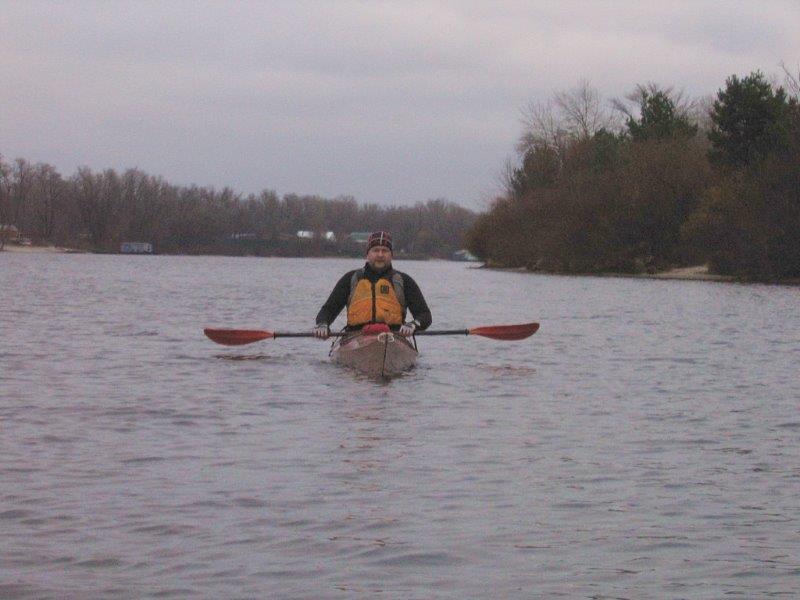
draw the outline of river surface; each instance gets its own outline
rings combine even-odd
[[[327,362],[328,343],[305,338],[274,340],[236,348],[217,346],[201,334],[204,326],[306,331],[340,274],[361,264],[353,260],[31,254],[0,253],[0,598],[650,598],[798,598],[800,592],[800,289],[794,287],[536,275],[475,269],[461,262],[397,262],[420,283],[434,314],[434,329],[538,321],[542,330],[525,341],[499,342],[477,337],[420,338],[420,362],[414,370],[389,382],[374,381]]]

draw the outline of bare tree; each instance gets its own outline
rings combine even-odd
[[[543,102],[531,101],[523,111],[522,121],[524,128],[517,146],[518,153],[523,157],[531,151],[546,149],[553,151],[559,156],[563,156],[565,150],[572,142],[589,139],[602,129],[613,131],[618,129],[620,124],[618,116],[606,103],[596,88],[592,87],[588,81],[581,79],[575,88],[554,93],[551,99]]]
[[[0,250],[3,249],[11,231],[10,215],[11,179],[11,167],[3,161],[1,154],[0,157]]]
[[[114,170],[109,169],[100,174],[95,174],[85,167],[81,167],[73,178],[73,182],[76,193],[76,203],[81,216],[82,225],[94,247],[108,249],[113,238],[118,232],[114,230],[113,222],[117,216],[118,210],[121,203],[122,189],[120,178]]]
[[[523,156],[530,151],[538,147],[545,147],[562,150],[566,147],[569,134],[556,111],[551,100],[543,102],[537,102],[531,101],[523,111],[523,121],[524,129],[517,146],[518,153]]]
[[[34,176],[31,203],[31,217],[32,235],[41,240],[49,241],[53,240],[59,214],[63,212],[64,184],[61,176],[52,165],[39,163],[34,168]]]
[[[592,87],[587,80],[580,80],[577,86],[571,90],[554,93],[554,102],[560,113],[566,128],[572,137],[579,139],[588,139],[602,129],[611,130],[616,124],[614,114],[605,104],[598,90]]]
[[[677,90],[672,86],[664,87],[654,82],[649,82],[645,84],[639,84],[630,92],[621,98],[616,98],[611,102],[614,109],[623,115],[625,120],[631,119],[636,120],[641,116],[639,112],[642,105],[645,100],[658,94],[663,94],[673,103],[676,117],[686,118],[693,124],[702,128],[704,122],[708,119],[707,112],[703,113],[709,99],[693,99],[688,97],[683,90]]]
[[[10,216],[13,224],[18,228],[20,235],[24,232],[27,234],[29,224],[28,222],[29,206],[31,199],[35,177],[34,167],[27,160],[19,158],[15,162],[12,169],[11,199],[10,197],[11,211]]]
[[[152,241],[157,233],[161,228],[161,224],[166,213],[166,208],[165,198],[167,194],[167,185],[158,177],[150,176],[137,169],[129,169],[122,175],[122,203],[120,213],[120,232],[129,240]]]
[[[784,83],[787,93],[796,100],[800,101],[800,67],[799,67],[796,75],[789,70],[784,63],[780,63],[785,76],[785,81]]]
[[[714,101],[713,95],[705,95],[694,100],[691,107],[687,113],[687,116],[690,122],[697,126],[699,131],[704,134],[700,137],[705,139],[705,135],[711,128],[713,124],[711,117],[711,111],[713,107]]]
[[[501,190],[504,190],[506,195],[509,195],[513,193],[513,184],[515,177],[515,172],[518,168],[511,158],[507,158],[501,171],[496,175],[496,180],[499,185]],[[491,210],[491,204],[496,198],[490,197],[485,200],[485,211]]]

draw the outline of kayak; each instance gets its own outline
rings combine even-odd
[[[413,367],[418,355],[416,343],[412,344],[406,337],[391,331],[388,325],[380,323],[365,325],[360,331],[348,331],[332,334],[339,338],[332,346],[330,354],[333,361],[375,377],[393,377]],[[540,323],[532,322],[522,324],[475,327],[468,329],[438,330],[432,331],[428,330],[418,331],[415,335],[438,336],[449,335],[480,336],[496,340],[512,341],[525,339],[537,332]],[[314,332],[278,332],[269,330],[204,328],[204,334],[216,343],[229,346],[239,346],[267,339],[318,337]]]
[[[373,377],[390,377],[398,375],[411,368],[415,365],[418,353],[413,344],[403,336],[389,330],[386,326],[372,325],[350,335],[343,336],[336,341],[331,350],[331,361],[346,366]]]

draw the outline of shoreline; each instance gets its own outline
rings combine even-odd
[[[649,279],[658,280],[699,281],[709,282],[754,284],[800,286],[800,278],[767,280],[749,279],[730,275],[709,274],[708,265],[699,265],[675,268],[665,271],[654,273],[575,273],[532,271],[523,267],[509,268],[489,266],[485,265],[476,268],[543,275],[566,276],[612,278]]]
[[[677,280],[700,281],[736,282],[741,280],[733,276],[721,275],[709,273],[708,265],[697,265],[697,266],[674,268],[667,271],[655,273],[631,274],[632,277],[651,279]]]
[[[489,266],[484,263],[469,268],[544,275],[644,279],[717,282],[728,283],[755,283],[775,285],[785,285],[800,286],[800,279],[770,280],[752,280],[734,276],[713,274],[708,272],[708,265],[699,265],[675,268],[665,271],[654,273],[573,273],[534,271],[521,267],[501,267]],[[73,248],[54,246],[21,246],[13,244],[7,244],[0,252],[19,253],[83,254],[92,252]],[[287,258],[310,258],[308,257],[283,257]],[[339,258],[337,257],[315,257],[319,258]],[[447,260],[445,259],[427,259],[431,260]],[[210,254],[206,256],[218,256]]]

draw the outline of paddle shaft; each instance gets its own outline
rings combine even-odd
[[[510,341],[525,339],[537,331],[539,327],[539,323],[527,323],[523,324],[490,326],[479,327],[468,329],[423,331],[415,332],[415,335],[425,336],[444,335],[463,335],[468,336],[475,335],[497,340]],[[239,346],[267,339],[283,338],[307,338],[318,337],[312,332],[276,332],[265,330],[250,330],[205,328],[204,332],[211,340],[223,345]],[[329,337],[339,337],[355,333],[351,331],[329,332]]]
[[[424,330],[415,332],[414,335],[469,335],[469,330],[465,329],[461,330],[434,330],[430,331]],[[273,332],[271,337],[276,338],[291,338],[314,337],[314,333],[300,332]],[[352,332],[330,332],[330,337],[339,337]]]
[[[458,330],[424,330],[415,332],[414,335],[418,336],[423,335],[427,335],[431,336],[438,335],[469,335],[469,329],[460,329]]]
[[[282,338],[286,337],[290,338],[294,338],[315,337],[314,333],[308,332],[273,332],[271,338]],[[342,336],[347,332],[330,332],[329,335],[331,337],[338,337]]]

